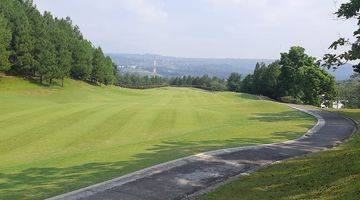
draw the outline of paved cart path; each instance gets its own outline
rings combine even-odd
[[[72,199],[109,200],[119,199],[124,200],[139,200],[186,199],[209,189],[233,177],[249,173],[275,162],[324,150],[338,145],[348,138],[356,131],[357,127],[353,121],[338,114],[314,109],[308,109],[301,106],[289,105],[292,107],[315,116],[319,122],[304,136],[298,139],[281,143],[257,146],[253,147],[235,148],[209,152],[173,161],[146,169],[102,183],[72,192],[52,198],[50,199],[61,199],[68,200]]]

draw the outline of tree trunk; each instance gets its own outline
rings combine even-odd
[[[64,77],[62,77],[62,80],[61,87],[65,86],[64,85]]]
[[[49,83],[50,87],[52,84],[52,78],[50,78]]]
[[[43,83],[43,75],[40,75],[40,82],[42,86]]]

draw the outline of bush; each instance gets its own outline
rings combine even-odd
[[[298,99],[292,96],[283,96],[285,97],[281,97],[280,100],[285,103],[292,103],[297,104],[302,102]]]

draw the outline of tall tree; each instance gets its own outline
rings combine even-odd
[[[262,94],[271,98],[275,98],[273,99],[279,98],[279,78],[281,71],[281,69],[278,61],[272,63],[266,67],[262,77],[263,85]]]
[[[56,62],[57,70],[56,77],[57,79],[61,79],[61,86],[63,86],[64,82],[64,78],[69,76],[70,75],[72,60],[72,53],[70,50],[70,45],[69,40],[66,36],[65,32],[59,28],[54,29],[54,39],[56,58]]]
[[[237,73],[231,73],[227,81],[227,86],[229,91],[238,92],[240,92],[241,86],[241,75]]]
[[[301,98],[302,102],[307,104],[319,106],[323,103],[330,106],[336,95],[336,90],[334,78],[329,74],[323,70],[316,66],[310,66],[308,67],[301,67],[299,71],[300,76],[301,80],[301,85],[303,97]]]
[[[265,81],[264,79],[266,75],[266,71],[267,67],[265,63],[257,63],[254,70],[253,77],[254,86],[253,91],[254,94],[263,94],[265,89]]]
[[[241,92],[249,93],[254,94],[254,78],[253,74],[250,74],[246,76],[242,82],[241,87]]]
[[[12,39],[12,34],[7,22],[6,18],[2,15],[0,15],[0,39],[1,37],[0,44],[0,71],[5,71],[5,72],[9,70],[11,66],[9,59],[11,52],[9,51],[11,39]]]
[[[104,83],[105,81],[106,70],[107,66],[105,66],[109,63],[106,63],[105,57],[101,48],[99,47],[95,49],[94,49],[93,53],[92,64],[93,70],[92,68],[91,81],[94,83],[101,82],[99,83]]]
[[[11,14],[12,22],[14,23],[13,28],[14,28],[13,33],[12,47],[14,52],[11,57],[11,61],[14,63],[11,70],[15,73],[25,75],[31,75],[33,71],[34,67],[34,61],[32,51],[33,53],[35,38],[31,34],[32,29],[25,11],[22,7],[24,5],[22,1],[13,1],[14,10]]]
[[[309,56],[305,53],[305,49],[301,47],[295,46],[290,49],[288,53],[281,53],[281,57],[279,63],[281,67],[281,72],[279,77],[280,87],[280,96],[292,96],[296,98],[300,98],[301,94],[301,90],[300,86],[301,80],[299,76],[299,68],[309,66],[315,65],[316,58]]]
[[[63,84],[64,77],[69,76],[83,80],[88,81],[92,80],[98,82],[109,84],[113,83],[117,74],[117,70],[110,58],[106,58],[99,47],[96,51],[90,42],[85,40],[78,27],[73,25],[71,19],[68,17],[64,19],[54,19],[50,12],[45,12],[41,14],[34,5],[32,0],[1,0],[0,3],[0,70],[5,71],[9,70],[12,74],[39,78],[41,83],[47,79],[50,83],[55,79],[61,79]]]
[[[90,43],[87,41],[76,39],[74,40],[73,41],[72,58],[73,62],[72,65],[73,65],[72,72],[71,72],[73,77],[82,80],[88,80],[90,79],[93,68],[92,63],[93,51]]]
[[[116,81],[115,80],[117,73],[117,66],[114,64],[109,56],[108,55],[105,59],[105,71],[103,83],[107,85],[112,84]],[[155,76],[155,81],[158,80]],[[155,84],[159,84],[157,83],[159,82],[155,82]],[[161,80],[159,83],[160,84],[161,84]]]

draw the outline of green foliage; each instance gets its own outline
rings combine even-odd
[[[75,40],[73,44],[72,55],[73,61],[72,66],[73,64],[72,72],[71,72],[73,77],[82,80],[90,80],[93,69],[92,62],[93,54],[93,50],[90,43],[86,41],[79,40]]]
[[[319,67],[319,63],[317,63],[315,58],[305,54],[305,49],[301,47],[292,47],[288,53],[281,53],[281,59],[269,65],[262,63],[258,63],[256,66],[253,74],[246,76],[242,83],[241,91],[243,92],[266,96],[286,102],[297,103],[304,103],[319,106],[323,103],[330,105],[335,98],[336,94],[335,79],[328,73]]]
[[[329,74],[323,70],[316,66],[312,66],[308,67],[301,67],[299,70],[299,74],[301,82],[300,86],[301,90],[303,96],[301,98],[302,102],[307,104],[319,106],[324,102],[326,106],[330,106],[335,98],[336,94],[336,89],[334,77]]]
[[[273,98],[277,98],[278,96],[278,85],[279,79],[278,81],[281,71],[281,69],[278,61],[275,62],[270,64],[271,65],[267,65],[264,63],[258,63],[255,68],[254,73],[251,78],[252,78],[252,86],[245,86],[252,90],[251,94],[252,93],[255,94],[259,94]]]
[[[316,62],[316,58],[309,56],[305,53],[305,49],[301,47],[292,47],[288,53],[282,53],[281,58],[279,62],[281,72],[279,76],[279,91],[280,97],[285,96],[290,96],[295,97],[296,101],[318,106],[322,103],[330,104],[334,99],[336,94],[335,85],[335,81],[333,77],[328,73],[324,70],[319,67],[319,63]]]
[[[261,95],[267,96],[271,98],[278,98],[279,94],[278,93],[278,84],[279,80],[280,70],[279,62],[277,61],[269,65],[267,65],[263,63],[258,63],[254,69],[254,73],[247,76],[245,78],[242,82],[241,92],[242,91],[243,92]]]
[[[360,74],[358,73],[356,74],[355,74],[348,80],[339,83],[338,88],[339,93],[338,98],[338,100],[344,103],[346,108],[360,108]]]
[[[102,82],[106,85],[113,84],[116,82],[116,78],[118,74],[118,72],[117,65],[113,63],[110,57],[108,55],[105,59],[105,65],[104,82]]]
[[[257,63],[254,70],[253,77],[253,82],[254,86],[253,91],[254,94],[261,94],[263,93],[264,85],[265,84],[263,80],[266,75],[265,72],[266,68],[266,64],[264,63]]]
[[[284,96],[280,98],[281,101],[285,103],[291,103],[295,104],[300,103],[295,97],[291,96]]]
[[[13,64],[12,69],[11,69],[13,73],[25,75],[30,75],[34,68],[34,59],[32,53],[34,49],[35,38],[31,34],[32,28],[26,15],[26,13],[19,1],[14,1],[16,5],[15,8],[14,13],[11,13],[11,15],[14,15],[14,19],[7,19],[14,24],[12,47],[14,53],[12,58]]]
[[[252,74],[250,74],[246,76],[242,81],[241,88],[241,92],[248,93],[254,93],[255,89],[254,88],[254,75]]]
[[[338,67],[349,61],[357,62],[357,64],[353,66],[355,72],[360,72],[360,65],[358,61],[360,58],[360,17],[359,19],[360,11],[360,5],[359,0],[350,0],[349,2],[343,3],[339,9],[336,13],[338,18],[344,18],[348,20],[354,19],[358,21],[357,26],[358,24],[357,30],[354,31],[353,35],[355,40],[350,42],[350,39],[340,38],[331,45],[330,48],[336,51],[339,47],[350,46],[350,49],[340,54],[334,53],[326,54],[323,59],[325,60],[324,66],[330,68],[334,66]]]
[[[241,86],[241,75],[237,73],[231,73],[228,79],[227,80],[227,87],[229,91],[236,92],[240,92]]]
[[[91,81],[95,83],[98,82],[104,82],[105,78],[105,70],[104,66],[106,65],[105,61],[105,57],[101,48],[100,47],[96,49],[93,52],[92,66],[93,66],[91,77]]]
[[[210,77],[206,75],[203,75],[205,76],[199,77],[186,76],[171,78],[168,83],[172,86],[185,87],[193,87],[211,91],[225,91],[226,89],[226,81],[217,77]]]
[[[150,88],[162,87],[168,85],[167,80],[168,82],[168,80],[158,76],[153,77],[145,76],[140,76],[132,74],[119,74],[117,77],[117,85],[122,87],[129,88],[145,89]]]
[[[309,56],[305,53],[305,49],[301,47],[291,47],[288,53],[281,53],[281,57],[279,63],[281,67],[281,72],[279,77],[280,91],[280,96],[293,96],[297,98],[301,99],[301,85],[302,81],[299,73],[299,69],[303,67],[311,67],[316,65],[315,61],[316,58]]]
[[[11,66],[9,59],[11,53],[9,50],[11,39],[11,35],[12,35],[11,31],[8,26],[8,23],[5,17],[1,15],[0,16],[0,39],[1,37],[0,44],[0,71],[5,71],[5,72],[9,70]]]
[[[117,70],[110,58],[106,58],[100,48],[94,49],[90,42],[84,39],[78,27],[73,25],[70,18],[60,19],[53,17],[50,12],[40,13],[33,4],[33,0],[0,0],[0,34],[2,39],[0,45],[0,66],[2,71],[8,71],[12,74],[26,76],[39,79],[41,83],[46,80],[50,85],[54,79],[61,79],[63,83],[64,78],[69,76],[86,81],[91,81],[95,83],[110,84],[114,83]]]

